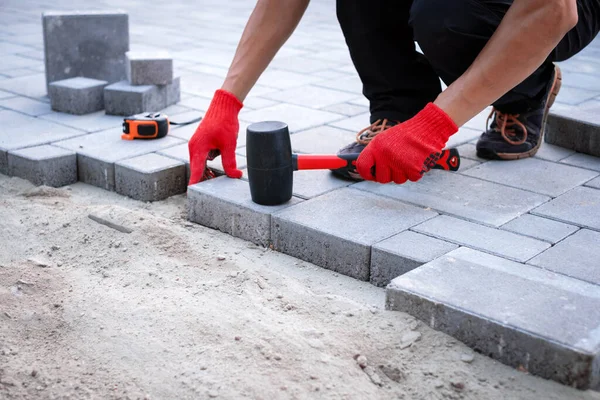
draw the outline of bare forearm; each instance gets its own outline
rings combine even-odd
[[[270,63],[277,52],[293,32],[301,19],[308,5],[310,0],[259,0],[247,24],[240,41],[233,60],[222,88],[230,92],[243,101],[260,76]]]
[[[540,66],[563,37],[577,22],[576,0],[515,0],[494,35],[468,70],[442,93],[436,99],[435,104],[444,110],[455,122],[458,126],[462,125],[524,80]]]

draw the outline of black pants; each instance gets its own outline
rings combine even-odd
[[[429,102],[434,100],[441,91],[439,78],[449,85],[466,71],[494,33],[513,0],[337,0],[337,15],[354,64],[363,83],[363,93],[370,102],[371,122],[383,118],[403,121],[413,116]],[[592,41],[600,29],[600,0],[578,0],[578,24],[562,40],[543,65],[524,81],[493,104],[500,110],[513,113],[539,107],[553,69],[552,61],[564,61],[577,53]],[[424,56],[415,50],[414,40],[418,43]],[[506,55],[506,63],[511,62],[511,55],[509,50]]]

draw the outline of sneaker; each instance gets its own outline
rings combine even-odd
[[[357,133],[355,142],[348,145],[339,150],[337,154],[340,155],[359,155],[373,138],[380,133],[398,124],[398,121],[391,121],[387,119],[378,120],[370,126],[363,129]],[[333,170],[331,171],[339,177],[346,179],[357,181],[362,181],[364,180],[357,171],[355,165],[350,166]]]
[[[549,110],[553,104],[560,89],[562,76],[559,67],[555,66],[554,74],[550,82],[548,91],[541,108],[524,113],[518,114],[503,113],[494,107],[488,119],[486,125],[487,127],[491,118],[492,123],[481,136],[476,145],[477,155],[482,158],[489,159],[512,160],[530,157],[535,155],[542,142]]]

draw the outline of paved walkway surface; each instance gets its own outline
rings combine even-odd
[[[465,125],[448,145],[459,146],[464,161],[458,174],[434,171],[419,182],[400,186],[338,181],[325,171],[300,172],[295,174],[294,200],[278,208],[260,207],[250,202],[247,182],[220,178],[194,186],[188,191],[190,219],[354,277],[388,288],[388,308],[413,313],[435,328],[455,336],[477,350],[524,370],[582,388],[599,384],[600,373],[600,159],[545,143],[535,158],[511,162],[485,161],[476,157],[474,143],[485,125],[489,109]],[[187,143],[196,125],[177,128],[164,140],[141,143],[120,141],[121,118],[96,113],[80,117],[53,112],[46,95],[41,11],[91,9],[84,1],[3,0],[0,21],[0,171],[6,173],[8,152],[45,144],[77,153],[79,179],[113,191],[119,186],[119,170],[134,166],[151,174],[149,163],[171,168],[173,160],[188,164]],[[289,124],[294,152],[329,153],[352,141],[356,131],[368,125],[368,107],[335,17],[334,0],[312,1],[305,18],[248,97],[240,117],[239,167],[245,167],[245,128],[249,123],[278,119]],[[96,2],[96,9],[123,9],[130,13],[130,37],[132,50],[168,50],[176,61],[176,75],[181,77],[182,101],[164,111],[179,122],[199,116],[207,109],[214,90],[220,86],[254,1],[196,1],[106,0]],[[583,110],[592,115],[600,110],[600,40],[561,66],[564,72],[563,87],[554,111],[565,114]]]

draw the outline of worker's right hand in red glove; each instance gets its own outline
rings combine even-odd
[[[216,92],[206,113],[188,144],[190,159],[190,177],[189,186],[201,181],[205,173],[207,159],[212,159],[220,152],[225,173],[229,178],[242,178],[242,171],[237,169],[235,151],[239,128],[238,115],[243,105],[235,95],[219,88]]]

